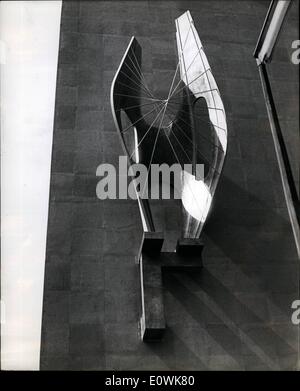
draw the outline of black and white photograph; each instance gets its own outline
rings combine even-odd
[[[92,372],[100,375],[98,383],[108,389],[186,388],[199,390],[204,372],[300,372],[300,221],[299,180],[300,176],[299,83],[300,42],[299,37],[299,0],[137,0],[41,1],[0,1],[1,235],[1,373],[58,373]]]

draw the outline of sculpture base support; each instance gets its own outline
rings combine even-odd
[[[140,274],[142,314],[140,322],[140,327],[141,337],[143,341],[157,341],[162,338],[166,327],[163,299],[163,294],[162,271],[167,269],[176,270],[187,270],[198,269],[202,267],[202,260],[201,255],[203,248],[203,244],[201,240],[197,239],[179,239],[177,245],[176,252],[161,252],[164,239],[162,233],[152,232],[145,232],[141,244],[138,256],[138,261],[140,270]]]

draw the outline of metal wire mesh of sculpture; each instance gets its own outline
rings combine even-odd
[[[199,237],[207,217],[224,162],[227,145],[227,130],[226,117],[220,93],[210,67],[201,42],[189,11],[176,18],[176,37],[178,57],[178,63],[169,90],[164,99],[154,96],[148,85],[145,77],[141,68],[141,48],[136,39],[132,38],[120,64],[111,86],[111,104],[114,121],[120,136],[123,148],[129,159],[130,164],[137,162],[142,163],[146,166],[149,174],[152,165],[165,163],[171,165],[178,162],[184,169],[184,164],[192,164],[192,172],[182,170],[182,179],[181,196],[183,216],[182,233],[185,238],[195,238]],[[145,233],[155,231],[155,224],[148,199],[141,197],[142,193],[139,188],[138,200]],[[204,178],[199,180],[195,174],[195,168],[197,164],[205,164]]]

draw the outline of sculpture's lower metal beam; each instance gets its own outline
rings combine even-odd
[[[143,254],[140,260],[141,293],[142,303],[142,313],[140,325],[141,329],[141,336],[144,341],[158,340],[162,338],[166,326],[165,323],[163,299],[163,289],[161,267],[159,261],[156,257],[152,257],[146,254]]]
[[[198,239],[183,239],[178,241],[177,245],[176,252],[161,252],[163,242],[163,238],[162,234],[153,232],[146,232],[143,237],[138,258],[140,270],[142,312],[140,326],[141,337],[143,341],[152,341],[159,340],[163,337],[166,327],[163,298],[163,293],[162,270],[170,269],[173,270],[185,270],[198,269],[202,267],[201,254],[203,247],[202,242]]]
[[[164,239],[161,233],[151,232],[145,232],[142,241],[138,257],[139,257],[141,291],[142,309],[142,313],[140,325],[141,337],[144,341],[158,340],[162,338],[165,328],[165,323],[163,303],[163,289],[161,268],[160,259],[160,254]]]

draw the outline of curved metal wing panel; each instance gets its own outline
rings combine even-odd
[[[124,152],[127,155],[129,164],[139,161],[138,140],[137,129],[131,125],[140,123],[144,120],[141,113],[140,92],[141,85],[140,81],[141,75],[140,71],[141,63],[141,49],[136,39],[132,37],[113,80],[111,87],[111,106],[114,122],[119,135]],[[155,230],[152,216],[148,200],[140,198],[137,193],[137,198],[139,205],[143,226],[145,232]],[[124,112],[128,118],[129,122],[129,126],[124,126]],[[130,135],[129,128],[133,128],[133,136],[130,141]],[[129,132],[129,137],[125,134]]]
[[[214,156],[213,160],[209,165],[209,172],[205,177],[204,181],[198,181],[191,173],[184,172],[183,179],[182,201],[185,212],[185,220],[184,235],[187,237],[198,237],[200,234],[208,214],[213,196],[218,182],[225,158],[227,146],[227,130],[226,115],[220,93],[210,67],[201,42],[189,11],[187,11],[176,20],[176,35],[178,54],[180,66],[180,76],[182,81],[193,96],[195,102],[200,98],[204,98],[206,102],[208,110],[210,123],[213,130],[213,142]],[[198,128],[194,127],[194,143],[197,144],[196,137],[197,132],[201,132],[201,127]],[[197,145],[196,148],[201,147]]]

